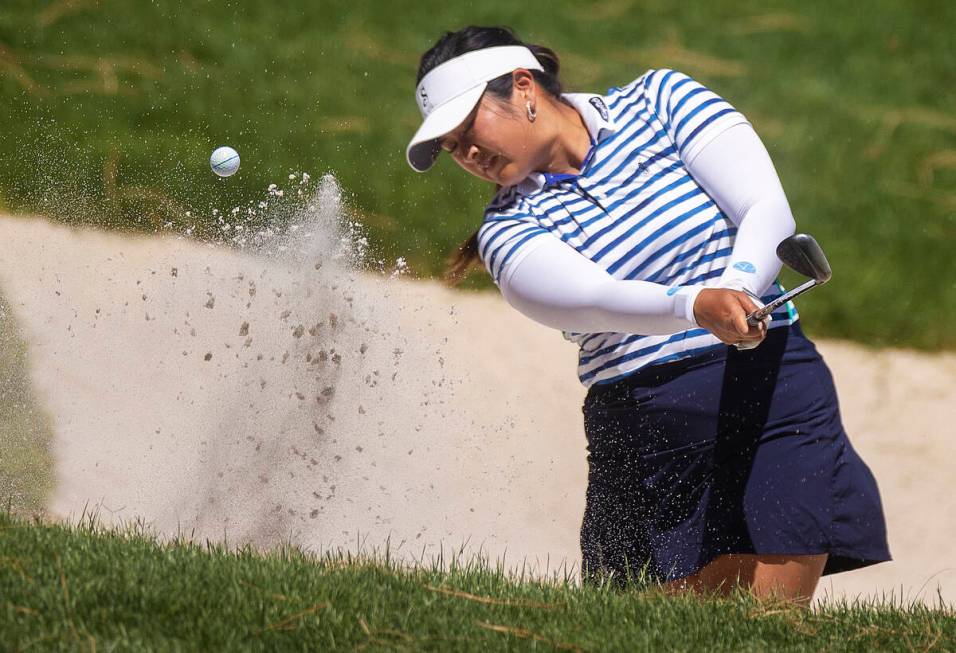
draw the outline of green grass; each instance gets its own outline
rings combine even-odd
[[[179,230],[194,222],[200,235],[215,230],[210,208],[227,209],[261,199],[268,183],[281,182],[290,171],[336,172],[383,257],[405,256],[418,275],[437,274],[447,253],[476,227],[490,190],[444,161],[430,175],[416,175],[404,163],[404,146],[420,120],[412,96],[417,57],[445,30],[468,24],[509,23],[529,40],[552,45],[564,57],[566,85],[572,90],[600,90],[632,80],[649,67],[675,67],[695,76],[729,99],[751,119],[771,151],[801,229],[815,234],[833,260],[833,284],[800,300],[809,332],[876,345],[956,348],[956,284],[952,282],[950,248],[956,233],[956,61],[952,54],[956,4],[934,0],[880,0],[858,3],[725,0],[688,6],[668,0],[525,3],[491,0],[480,3],[329,1],[280,7],[270,2],[156,2],[145,3],[6,0],[0,7],[0,195],[11,209],[41,211],[67,220],[151,230],[171,219]],[[244,160],[238,175],[218,181],[206,167],[210,151],[222,142],[236,146]],[[477,275],[469,286],[488,287],[488,281]]]
[[[52,426],[49,418],[34,396],[29,380],[25,346],[8,305],[0,294],[0,505],[21,515],[42,514],[47,496],[53,486],[53,459],[49,448],[52,441]]]
[[[535,650],[610,651],[633,650],[797,651],[952,650],[956,647],[956,623],[951,612],[917,606],[835,605],[810,613],[778,606],[761,605],[742,595],[725,601],[667,597],[637,584],[626,590],[603,587],[578,588],[560,577],[547,582],[524,579],[486,561],[447,559],[444,573],[435,563],[404,570],[383,555],[353,558],[338,555],[312,556],[291,548],[264,554],[247,549],[231,552],[219,545],[200,546],[181,541],[161,545],[137,528],[120,531],[99,529],[91,519],[76,527],[28,522],[0,514],[0,638],[10,649],[130,650],[431,650],[438,651]]]

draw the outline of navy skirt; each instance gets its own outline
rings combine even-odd
[[[583,407],[588,445],[589,477],[581,540],[585,581],[608,577],[619,580],[644,575],[664,582],[692,575],[722,554],[830,554],[823,574],[850,570],[890,559],[883,512],[875,478],[851,445],[842,426],[835,389],[828,367],[797,325],[772,329],[760,347],[746,352],[722,346],[704,354],[675,362],[646,367],[614,383],[591,386]]]

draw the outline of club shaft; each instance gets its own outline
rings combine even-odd
[[[787,292],[763,307],[748,315],[747,319],[750,326],[756,326],[759,321],[787,302],[816,286],[820,284],[815,280],[812,279]]]

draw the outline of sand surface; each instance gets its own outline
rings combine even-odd
[[[48,506],[52,514],[70,519],[93,508],[106,523],[142,518],[161,534],[181,534],[268,546],[287,540],[311,549],[385,549],[412,560],[455,551],[483,554],[540,573],[578,569],[578,536],[586,479],[585,446],[580,408],[584,391],[575,378],[575,348],[556,333],[521,316],[495,295],[452,292],[434,283],[355,273],[335,262],[328,242],[286,259],[249,254],[171,237],[133,237],[70,229],[37,219],[0,217],[0,288],[28,342],[31,380],[55,424],[56,490]],[[892,596],[898,601],[956,602],[956,460],[952,454],[956,397],[956,355],[867,350],[845,342],[817,343],[834,372],[850,437],[877,477],[883,496],[895,562],[823,579],[817,597]]]

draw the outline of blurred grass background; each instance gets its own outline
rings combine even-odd
[[[731,101],[750,118],[771,152],[801,229],[814,234],[832,259],[834,282],[799,302],[811,334],[853,339],[871,345],[956,348],[956,277],[950,251],[956,232],[956,3],[940,0],[878,0],[863,3],[730,1],[684,4],[668,0],[524,3],[490,0],[480,3],[321,1],[288,8],[256,1],[122,3],[115,0],[5,0],[0,6],[0,206],[12,211],[36,211],[68,221],[126,229],[195,228],[200,236],[213,230],[212,212],[261,200],[269,183],[282,183],[292,171],[335,172],[382,257],[405,257],[416,275],[439,274],[446,255],[478,225],[490,189],[444,160],[428,175],[417,175],[404,164],[404,147],[420,121],[412,95],[418,58],[444,31],[470,24],[510,24],[524,39],[553,47],[562,56],[567,89],[600,91],[632,80],[651,67],[673,67],[692,75]],[[210,151],[220,143],[236,147],[244,161],[238,175],[221,181],[207,168]],[[475,274],[468,287],[488,288],[484,275]]]

